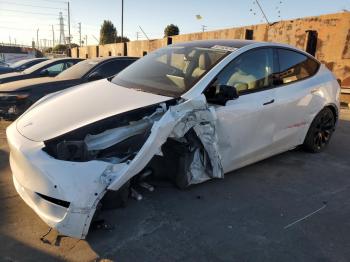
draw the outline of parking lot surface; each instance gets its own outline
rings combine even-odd
[[[48,228],[38,217],[20,198],[15,191],[8,162],[8,149],[5,136],[5,127],[10,123],[0,121],[0,261],[93,261],[102,259],[117,261],[350,261],[350,111],[343,111],[336,131],[328,148],[321,154],[310,154],[297,149],[279,155],[241,169],[226,175],[224,180],[213,180],[181,191],[168,184],[157,184],[155,192],[145,193],[142,201],[129,200],[127,208],[105,211],[102,215],[109,227],[105,229],[91,229],[86,241],[59,236],[53,231],[42,242],[39,238],[47,232]]]

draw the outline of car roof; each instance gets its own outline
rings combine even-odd
[[[241,48],[252,44],[261,43],[261,42],[250,40],[198,40],[194,41],[188,42],[183,42],[170,45],[173,46],[193,47],[209,48],[217,45],[218,46],[222,46],[236,48]]]
[[[139,59],[139,57],[123,56],[111,56],[109,57],[100,57],[88,59],[87,60],[92,62],[96,62],[100,63],[101,62],[110,60],[127,59]]]
[[[43,57],[41,58],[31,58],[19,60],[19,61],[28,62],[40,60],[48,60],[48,58]]]
[[[75,58],[67,57],[65,58],[55,58],[46,60],[38,64],[39,66],[39,64],[44,66],[45,65],[58,61],[59,61],[63,60],[62,61],[66,60],[70,61],[68,60],[85,60],[81,58]]]

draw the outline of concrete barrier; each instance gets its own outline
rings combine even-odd
[[[159,48],[163,47],[170,43],[178,43],[197,40],[214,39],[250,39],[260,41],[265,41],[285,43],[307,51],[310,45],[314,45],[315,53],[315,57],[327,66],[341,81],[350,75],[350,12],[344,12],[314,17],[309,17],[292,20],[282,21],[276,22],[272,24],[261,24],[235,28],[231,28],[213,31],[184,34],[169,38],[137,41],[133,41],[123,44],[120,43],[96,46],[80,47],[79,50],[72,49],[72,57],[91,58],[101,56],[117,56],[124,55],[140,57]],[[310,41],[310,36],[316,36],[315,41]]]

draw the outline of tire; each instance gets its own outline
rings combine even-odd
[[[335,117],[331,109],[326,107],[318,113],[311,124],[307,134],[304,141],[303,146],[304,149],[309,152],[316,153],[323,151],[328,144],[335,129]]]

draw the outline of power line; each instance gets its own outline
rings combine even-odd
[[[5,29],[11,30],[15,30],[24,31],[33,30],[33,28],[18,28],[10,27],[0,26],[0,28]]]
[[[32,25],[44,27],[50,27],[50,25],[54,25],[58,26],[59,24],[55,22],[51,21],[48,21],[48,22],[44,24],[33,22],[26,22],[27,27],[28,26]],[[6,24],[10,24],[18,22],[16,21],[1,21],[0,19],[0,28],[1,26],[1,25]],[[16,27],[19,28],[24,28],[22,27]]]
[[[6,9],[2,9],[0,10],[5,11],[17,13],[35,14],[38,15],[53,16],[57,16],[57,14],[49,13],[44,13],[34,12],[22,11],[18,10]],[[67,15],[62,15],[65,16]]]
[[[62,8],[56,7],[40,6],[37,5],[25,4],[16,3],[4,1],[0,1],[0,3],[3,3],[11,5],[21,6],[32,7],[46,9],[52,9],[65,10],[67,10]]]

